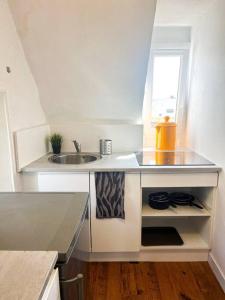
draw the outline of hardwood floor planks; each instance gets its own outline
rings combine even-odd
[[[108,271],[107,288],[106,299],[112,300],[115,299],[122,300],[121,291],[121,279],[120,281],[121,268],[120,264],[113,262],[112,263],[108,263]]]
[[[107,291],[107,265],[96,263],[92,263],[90,264],[89,277],[89,281],[88,286],[90,287],[88,293],[90,300],[94,300],[96,299],[101,300],[105,300],[106,295]]]
[[[137,289],[136,280],[135,276],[134,265],[129,263],[121,263],[121,273],[122,287],[121,291],[122,295],[122,298],[126,299],[126,298],[130,299],[127,297],[136,296],[137,294]]]
[[[89,286],[87,300],[225,300],[225,295],[222,290],[212,272],[208,264],[204,262],[182,263],[146,262],[135,263],[123,262],[112,262],[108,263],[90,263]]]
[[[144,295],[149,297],[149,299],[156,300],[162,300],[159,287],[159,284],[155,268],[155,264],[153,263],[139,263],[141,264],[137,264],[136,268],[141,270],[142,272],[142,277],[140,278],[144,285]]]
[[[204,298],[200,290],[199,289],[194,277],[194,276],[191,271],[190,267],[188,263],[167,263],[167,266],[169,270],[169,273],[170,281],[175,289],[179,299],[186,300],[204,300]]]
[[[200,263],[196,262],[198,263],[190,263],[191,270],[194,275],[199,288],[203,295],[205,300],[215,300],[213,299],[219,300],[223,300],[224,298],[224,294],[217,281],[213,273],[208,264],[208,263],[204,262]]]
[[[160,292],[162,300],[171,300],[171,299],[175,300],[179,300],[179,297],[171,281],[171,279],[169,275],[170,271],[167,265],[167,263],[162,262],[164,263],[158,262],[160,263],[155,263],[155,266],[158,280],[159,284]]]

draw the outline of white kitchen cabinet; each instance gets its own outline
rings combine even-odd
[[[125,207],[125,220],[119,219],[96,219],[96,198],[95,177],[94,173],[90,173],[90,184],[91,206],[91,222],[92,244],[92,252],[137,252],[140,250],[141,230],[141,196],[140,177],[140,173],[126,173],[125,180],[125,199],[124,203]]]
[[[80,173],[38,173],[38,178],[37,182],[38,186],[38,191],[43,192],[89,192],[89,173],[87,172],[84,172]]]
[[[42,300],[61,300],[60,295],[59,278],[58,269],[54,269],[50,277],[46,287],[44,291],[44,293],[41,299]]]

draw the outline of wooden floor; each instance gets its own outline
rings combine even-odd
[[[208,264],[203,262],[183,263],[115,263],[90,263],[89,283],[88,300],[220,300],[225,299],[225,295],[215,278]]]

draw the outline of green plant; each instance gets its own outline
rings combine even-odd
[[[55,133],[51,135],[49,139],[52,146],[53,152],[53,153],[58,154],[61,152],[61,148],[63,140],[63,137],[59,134]]]

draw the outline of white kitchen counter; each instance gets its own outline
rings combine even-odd
[[[215,165],[206,165],[184,166],[186,165],[178,166],[139,166],[135,153],[116,153],[109,156],[105,156],[99,160],[93,162],[80,165],[71,165],[59,164],[53,163],[48,161],[48,157],[52,155],[52,154],[45,155],[45,156],[33,162],[21,170],[25,173],[29,172],[33,173],[38,172],[50,172],[48,173],[57,172],[85,172],[108,171],[118,171],[137,172],[162,173],[166,173],[177,172],[175,173],[184,172],[215,172],[220,171],[219,167]]]
[[[57,252],[33,252],[27,251],[0,251],[0,298],[3,300],[36,300],[41,299],[44,291],[55,265],[57,260]]]

